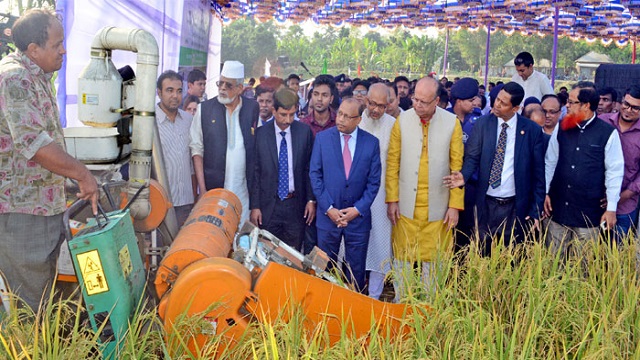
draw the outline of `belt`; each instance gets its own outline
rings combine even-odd
[[[487,195],[486,197],[494,201],[500,205],[505,205],[515,201],[515,196],[503,198],[501,197],[495,197]]]
[[[283,200],[285,200],[290,199],[295,197],[295,191],[293,192],[291,192],[286,195],[287,196],[282,199]]]

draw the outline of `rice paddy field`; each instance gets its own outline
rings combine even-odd
[[[373,331],[364,338],[343,337],[331,347],[326,345],[326,335],[321,328],[311,334],[302,330],[303,314],[299,311],[292,315],[288,322],[252,323],[234,348],[223,350],[221,338],[213,336],[199,355],[190,354],[186,347],[189,338],[201,328],[202,318],[183,319],[177,326],[179,335],[167,336],[153,306],[147,303],[134,318],[118,359],[228,359],[546,359],[640,359],[640,326],[638,264],[637,246],[612,247],[604,242],[594,242],[580,258],[572,257],[566,261],[537,242],[516,248],[495,248],[491,257],[483,258],[476,255],[472,248],[465,261],[447,255],[439,262],[432,289],[424,289],[418,275],[407,277],[408,289],[406,302],[418,307],[427,303],[433,310],[429,312],[418,311],[406,320],[411,330],[406,336],[390,336]],[[52,296],[50,305],[41,307],[37,314],[21,309],[0,321],[0,359],[99,359],[98,337],[87,324],[81,302],[74,296],[61,299]]]

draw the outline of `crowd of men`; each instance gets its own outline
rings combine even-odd
[[[245,86],[244,64],[226,60],[217,83],[218,95],[209,99],[204,92],[207,79],[198,69],[188,74],[186,95],[181,74],[166,70],[157,80],[156,122],[173,202],[179,223],[183,224],[199,196],[213,188],[225,188],[236,194],[243,205],[242,219],[269,231],[289,245],[307,254],[316,244],[337,264],[342,251],[345,277],[359,290],[379,299],[388,273],[393,272],[397,300],[407,293],[402,274],[418,269],[429,288],[439,256],[449,251],[466,249],[470,239],[478,240],[480,253],[489,256],[497,240],[516,245],[543,233],[548,246],[565,255],[598,238],[601,230],[612,231],[619,244],[635,225],[640,189],[640,86],[633,86],[620,98],[612,88],[597,89],[592,82],[581,82],[554,95],[548,78],[534,70],[534,58],[526,51],[514,58],[517,72],[509,83],[490,83],[487,90],[473,78],[435,80],[432,76],[411,80],[401,75],[390,81],[374,77],[354,80],[343,74],[317,76],[307,92],[300,88],[300,76],[262,78],[257,86]],[[54,15],[42,10],[29,11],[15,23],[13,34],[18,50],[0,62],[0,200],[0,267],[10,283],[33,309],[53,277],[61,236],[61,215],[64,210],[64,177],[75,179],[80,187],[79,197],[96,203],[97,182],[83,165],[65,153],[56,103],[49,81],[51,74],[60,68],[64,54],[62,25]]]

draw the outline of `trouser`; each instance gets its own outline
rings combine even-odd
[[[417,262],[417,263],[398,260],[394,260],[393,266],[394,278],[395,297],[394,301],[398,303],[402,302],[407,296],[407,290],[411,284],[410,280],[414,278],[414,269],[420,271],[420,277],[422,284],[425,288],[427,294],[434,294],[436,281],[435,280],[435,266],[433,262]]]
[[[175,207],[174,208],[175,213],[178,226],[178,228],[181,228],[187,219],[190,214],[190,213],[193,208],[194,204],[185,204],[187,205],[183,205]]]
[[[262,228],[268,231],[290,246],[299,251],[303,242],[304,232],[304,223],[303,214],[296,214],[295,202],[294,198],[289,198],[282,200],[278,199],[275,204],[273,213],[270,218],[268,223],[263,223]]]
[[[638,211],[635,210],[630,213],[626,214],[620,214],[616,215],[616,220],[615,231],[614,236],[618,246],[623,245],[629,235],[629,231],[635,228],[634,222],[638,215]]]
[[[599,237],[600,231],[598,227],[585,228],[577,227],[570,227],[562,225],[552,220],[548,220],[546,237],[547,245],[554,253],[560,252],[561,258],[566,258],[570,245],[573,252],[576,256],[581,257],[585,246],[590,241],[597,241]]]
[[[487,195],[485,199],[484,207],[478,222],[479,232],[480,237],[479,250],[483,256],[490,256],[493,239],[499,240],[500,238],[504,238],[504,245],[508,246],[512,239],[517,242],[522,241],[521,236],[522,230],[520,226],[516,226],[515,201],[515,197],[503,198],[498,198]]]
[[[358,291],[363,292],[366,284],[365,277],[366,260],[370,231],[360,232],[345,231],[343,228],[327,229],[322,229],[318,228],[318,246],[321,250],[325,251],[334,263],[337,264],[339,249],[342,238],[344,235],[345,257],[345,262],[343,268],[344,273],[348,279],[356,285]]]
[[[62,225],[62,214],[51,216],[42,216],[14,213],[0,214],[0,269],[3,273],[12,292],[20,297],[29,306],[36,312],[42,299],[48,300],[50,290],[55,278],[57,260],[61,244],[64,238]]]

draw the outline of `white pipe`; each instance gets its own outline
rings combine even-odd
[[[94,37],[91,47],[91,56],[100,57],[107,57],[111,50],[127,50],[137,53],[136,65],[136,102],[134,108],[134,112],[132,136],[132,148],[129,171],[130,177],[127,189],[129,200],[143,186],[149,182],[151,170],[151,161],[155,115],[155,87],[159,61],[158,48],[156,40],[150,33],[140,29],[127,29],[111,27],[104,27]],[[149,189],[145,188],[130,208],[133,217],[138,220],[146,218],[150,214]]]

